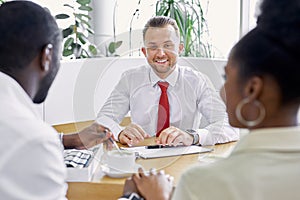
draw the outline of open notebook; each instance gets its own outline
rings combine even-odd
[[[135,147],[122,147],[120,148],[129,151],[135,152],[137,157],[145,159],[156,158],[174,156],[178,156],[182,155],[193,154],[209,152],[213,151],[213,149],[199,146],[191,145],[193,146],[181,146],[173,147],[161,148],[149,149],[145,146]]]

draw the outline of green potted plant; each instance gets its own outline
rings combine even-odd
[[[184,43],[184,51],[182,56],[199,57],[212,57],[212,46],[206,41],[207,37],[204,37],[208,35],[208,30],[206,22],[200,0],[158,0],[156,3],[156,15],[168,16],[176,20],[179,27],[180,33],[182,38],[181,38]]]
[[[92,9],[89,5],[91,2],[91,0],[76,0],[74,5],[64,4],[64,6],[70,8],[74,19],[72,24],[68,27],[62,30],[64,40],[63,51],[63,56],[70,58],[88,58],[97,55],[97,49],[95,45],[88,40],[88,34],[95,34],[89,22],[91,18],[88,14],[89,11],[92,11]],[[55,16],[55,18],[60,20],[70,18],[70,15],[63,13]]]

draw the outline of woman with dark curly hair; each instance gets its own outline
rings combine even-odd
[[[249,129],[250,133],[241,139],[229,157],[209,165],[192,167],[182,175],[171,199],[226,199],[230,200],[239,199],[281,199],[300,199],[300,128],[297,120],[300,98],[300,65],[298,60],[300,56],[300,0],[264,0],[261,6],[261,14],[258,19],[257,26],[240,40],[232,49],[225,71],[227,78],[221,94],[226,104],[230,124],[235,127]],[[132,176],[132,182],[128,180],[125,187],[132,183],[136,184],[138,193],[147,199],[169,199],[172,192],[172,183],[164,173],[145,175],[141,169],[138,174]]]

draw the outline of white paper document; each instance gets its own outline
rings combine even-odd
[[[210,148],[200,147],[202,146],[197,146],[191,145],[193,146],[185,146],[173,147],[161,148],[149,149],[145,147],[147,146],[133,147],[122,147],[120,148],[129,151],[135,152],[138,158],[139,157],[144,159],[155,158],[165,157],[174,156],[178,156],[182,155],[193,154],[209,152],[213,151],[214,150]]]

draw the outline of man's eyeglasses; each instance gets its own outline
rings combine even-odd
[[[150,45],[145,47],[148,52],[157,52],[158,50],[165,51],[174,52],[175,50],[175,44],[171,43],[166,43],[164,44],[159,46],[157,45]]]

